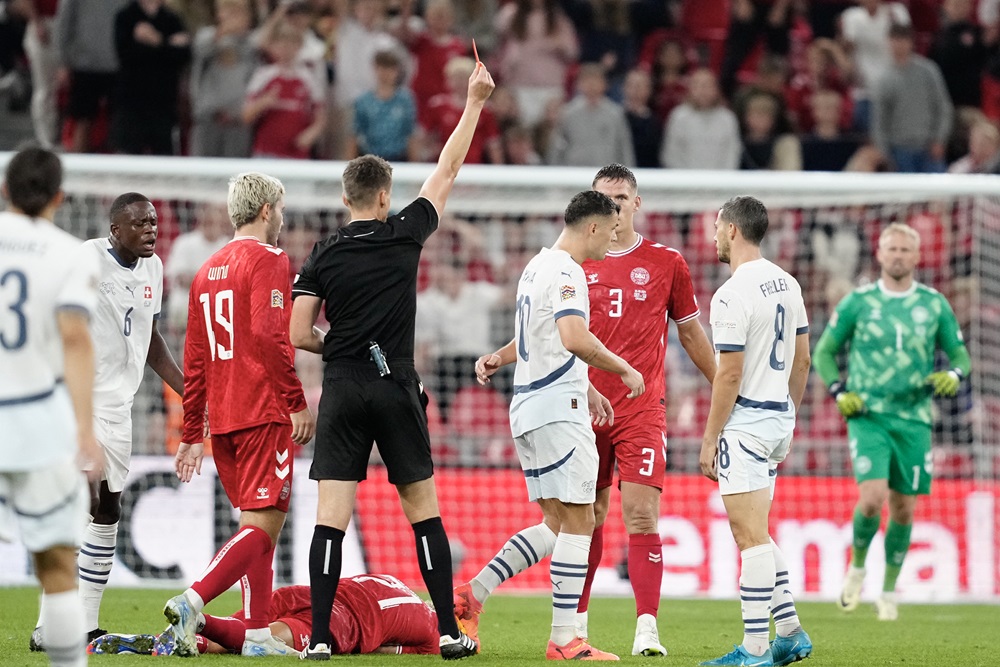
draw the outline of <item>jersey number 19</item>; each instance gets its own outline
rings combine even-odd
[[[206,293],[200,294],[199,300],[203,307],[210,351],[212,359],[227,360],[233,357],[234,332],[233,321],[233,290],[222,290],[215,295],[215,312],[214,321],[220,325],[224,331],[228,333],[228,348],[223,342],[218,342],[214,330],[210,295]]]

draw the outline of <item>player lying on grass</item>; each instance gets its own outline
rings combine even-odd
[[[403,583],[391,575],[369,574],[339,580],[337,597],[332,608],[330,627],[333,638],[332,652],[336,654],[369,653],[402,654],[437,654],[439,641],[436,612]],[[269,609],[270,630],[273,636],[300,651],[309,645],[311,630],[310,590],[308,586],[287,586],[274,591]],[[218,617],[205,614],[199,614],[197,644],[199,653],[240,653],[245,639],[244,615],[242,609],[229,617]],[[174,642],[173,634],[169,628],[160,635],[107,634],[90,642],[88,653],[101,654],[122,653],[168,655],[173,654]]]

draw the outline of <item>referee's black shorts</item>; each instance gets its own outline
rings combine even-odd
[[[369,459],[374,441],[387,469],[389,482],[395,485],[407,484],[427,479],[434,475],[425,407],[418,374],[412,367],[392,367],[390,376],[380,377],[376,367],[372,364],[355,367],[328,367],[325,372],[317,422],[315,452],[309,478],[316,480],[362,481],[366,479]]]

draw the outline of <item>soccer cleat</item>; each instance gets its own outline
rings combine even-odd
[[[845,612],[850,612],[855,610],[859,606],[864,577],[865,575],[865,569],[851,566],[846,573],[841,594],[837,602],[838,608]]]
[[[546,655],[546,660],[576,660],[599,661],[620,661],[617,655],[594,648],[585,641],[578,638],[562,646],[556,645],[553,641],[549,640]]]
[[[644,614],[638,617],[636,631],[632,651],[632,655],[642,655],[648,657],[667,655],[667,650],[660,644],[658,636],[658,631],[656,623],[656,617],[650,614]]]
[[[810,637],[800,626],[796,631],[786,637],[777,636],[770,644],[773,663],[776,667],[781,667],[811,657],[813,647]]]
[[[198,614],[193,608],[184,594],[180,594],[167,601],[163,612],[171,627],[175,642],[174,654],[183,657],[195,657],[199,655],[197,647],[196,630],[198,619]]]
[[[700,665],[706,667],[773,667],[774,664],[770,648],[767,649],[764,654],[757,656],[751,654],[741,645],[734,645],[734,650],[731,652],[713,660],[701,662]]]
[[[153,647],[157,639],[156,635],[146,634],[120,634],[106,633],[92,640],[87,646],[87,654],[128,654],[149,655],[153,654]]]
[[[478,645],[480,643],[478,635],[479,617],[483,610],[483,605],[474,597],[470,583],[465,583],[455,588],[453,594],[454,614],[460,622],[460,629]]]
[[[29,640],[29,650],[32,652],[40,652],[45,651],[42,640],[42,629],[40,625],[33,630]]]
[[[168,626],[162,633],[156,636],[152,649],[152,655],[159,656],[168,656],[174,654],[176,643],[172,626]]]
[[[898,608],[895,593],[884,593],[880,597],[876,599],[875,604],[878,620],[883,621],[894,621],[898,620]]]
[[[464,633],[460,632],[457,639],[447,635],[441,635],[439,644],[441,657],[445,660],[453,660],[462,659],[474,655],[478,652],[478,646],[471,638]]]
[[[290,647],[282,640],[272,635],[266,640],[262,642],[253,641],[248,639],[245,640],[241,651],[242,656],[258,657],[271,656],[288,656],[300,654],[294,648]]]
[[[577,611],[574,624],[576,637],[582,640],[587,643],[589,637],[588,628],[588,611],[578,612]]]
[[[298,654],[301,660],[316,660],[329,661],[331,658],[331,649],[326,643],[320,643],[313,646],[308,646]]]
[[[107,634],[106,630],[100,628],[96,628],[88,632],[87,639],[88,643]]]

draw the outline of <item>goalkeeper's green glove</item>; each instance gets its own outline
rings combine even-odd
[[[865,407],[863,400],[857,393],[846,390],[845,384],[840,380],[830,386],[829,391],[830,395],[835,399],[838,409],[844,418],[848,419],[862,413]]]
[[[925,378],[925,383],[931,385],[935,396],[940,397],[953,397],[956,395],[962,379],[962,373],[957,369],[951,369],[951,370],[934,372]]]

